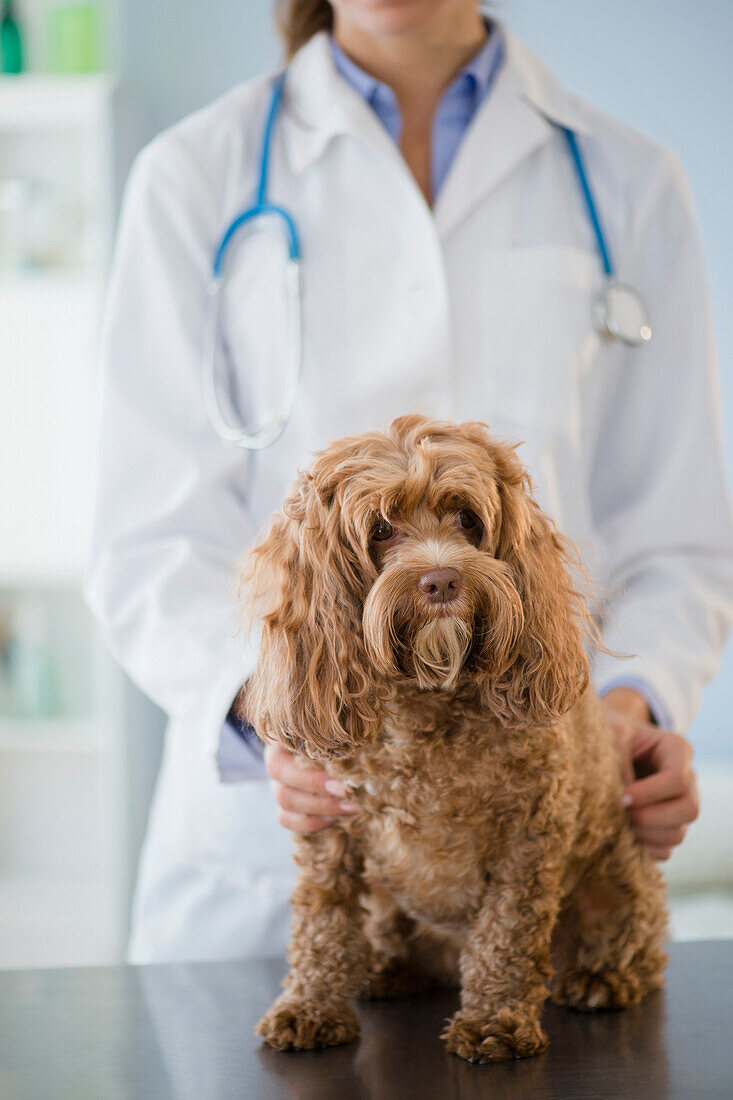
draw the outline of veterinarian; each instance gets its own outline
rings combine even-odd
[[[474,0],[288,0],[280,14],[289,63],[269,139],[265,196],[293,217],[302,263],[302,358],[292,405],[271,418],[280,433],[268,447],[241,448],[221,438],[207,412],[201,366],[209,336],[211,265],[228,226],[256,197],[262,180],[262,130],[273,104],[273,73],[244,84],[157,137],[135,160],[124,201],[103,338],[103,381],[95,521],[88,573],[87,596],[121,665],[170,718],[139,874],[129,955],[134,962],[279,954],[286,940],[292,869],[289,831],[326,828],[352,809],[338,783],[282,751],[262,748],[229,713],[256,660],[257,638],[237,635],[233,564],[283,498],[299,466],[329,440],[410,413],[487,421],[496,434],[517,440],[542,505],[578,544],[588,569],[604,584],[603,635],[608,648],[632,657],[599,656],[592,671],[617,737],[631,819],[640,843],[665,859],[698,812],[687,730],[718,660],[732,618],[733,526],[722,466],[716,368],[702,260],[686,182],[674,155],[569,94],[553,74],[500,24],[483,19]],[[230,244],[230,300],[215,347],[219,399],[230,411],[277,408],[291,380],[293,328],[277,236],[245,233]],[[596,314],[606,272],[566,130],[576,141],[618,281],[633,289],[639,340],[613,339]]]

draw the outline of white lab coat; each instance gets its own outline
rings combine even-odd
[[[219,731],[232,699],[256,660],[256,638],[238,636],[231,574],[236,559],[279,505],[298,468],[329,439],[383,424],[413,410],[458,420],[476,417],[515,441],[536,482],[539,500],[578,543],[593,574],[605,588],[605,638],[609,648],[635,657],[600,656],[593,672],[599,687],[621,676],[642,678],[681,731],[690,725],[703,683],[713,675],[732,615],[733,527],[722,467],[715,359],[701,255],[685,180],[673,155],[568,94],[540,62],[508,33],[506,62],[466,134],[432,212],[390,138],[370,109],[333,68],[326,35],[318,34],[291,62],[284,107],[273,137],[270,197],[293,211],[301,233],[304,265],[304,364],[292,420],[276,445],[255,455],[219,441],[204,413],[200,368],[207,277],[222,230],[253,196],[263,119],[272,89],[268,76],[242,85],[156,138],[136,159],[124,201],[105,324],[96,512],[88,575],[87,596],[120,663],[171,718],[139,874],[130,951],[132,961],[278,954],[285,943],[291,882],[290,835],[278,825],[267,780],[223,785],[214,763]],[[565,142],[552,123],[567,124],[578,133],[619,276],[643,292],[655,331],[651,345],[633,350],[603,343],[591,331],[591,301],[602,280],[598,256]],[[237,388],[246,404],[277,385],[283,314],[260,238],[238,251],[236,305],[229,338],[244,360]]]

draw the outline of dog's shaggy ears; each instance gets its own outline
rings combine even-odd
[[[482,498],[475,505],[490,522],[484,552],[505,563],[515,592],[511,607],[512,627],[501,632],[507,643],[482,655],[476,671],[487,709],[499,722],[524,726],[552,724],[567,711],[589,682],[583,637],[598,640],[584,600],[569,574],[574,551],[532,499],[530,479],[511,447],[493,437],[485,425],[475,422],[456,425],[411,415],[394,421],[386,433],[370,432],[336,442],[320,452],[310,470],[300,473],[280,513],[275,515],[268,531],[245,558],[240,570],[240,593],[250,616],[262,616],[263,632],[257,670],[247,689],[242,711],[264,739],[318,757],[344,756],[379,734],[382,704],[399,686],[380,679],[368,657],[362,626],[363,603],[378,574],[368,548],[374,498],[379,499],[381,469],[407,468],[410,456],[427,440],[443,478],[457,456],[470,465],[471,481]],[[372,495],[359,489],[367,481]],[[517,593],[522,612],[517,623]],[[465,486],[465,476],[455,480]]]
[[[483,425],[469,425],[470,434],[476,432],[491,453],[496,469],[501,511],[495,556],[509,566],[522,605],[523,621],[516,648],[504,669],[494,667],[485,681],[485,700],[490,710],[509,723],[524,725],[550,725],[566,713],[589,684],[589,666],[582,642],[587,638],[596,645],[601,642],[584,598],[571,574],[571,564],[583,576],[581,564],[572,543],[559,533],[534,500],[530,478],[511,447],[489,437]]]
[[[363,601],[376,572],[369,556],[366,537],[361,552],[344,537],[338,500],[307,472],[300,474],[283,506],[283,515],[275,515],[268,531],[245,558],[240,571],[240,591],[250,615],[262,615],[263,627],[257,669],[247,688],[243,711],[265,741],[276,742],[296,752],[332,757],[347,755],[358,745],[374,738],[381,726],[381,714],[375,678],[365,650],[361,620]]]

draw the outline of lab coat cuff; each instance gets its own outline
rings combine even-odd
[[[592,680],[598,694],[602,696],[616,686],[629,686],[640,692],[649,705],[655,720],[663,728],[685,734],[694,716],[693,702],[681,679],[677,680],[668,669],[648,662],[637,657],[622,661],[611,656],[601,655],[592,668]],[[626,667],[619,669],[621,663]]]
[[[640,677],[632,676],[621,676],[608,682],[598,689],[598,694],[602,697],[615,688],[628,688],[638,692],[648,705],[652,720],[659,727],[665,729],[671,729],[671,717],[666,707],[653,687]]]
[[[251,726],[244,726],[241,730],[233,725],[231,719],[223,724],[220,734],[217,763],[220,781],[227,784],[236,783],[253,779],[262,779],[266,777],[263,755],[264,746]]]
[[[204,719],[207,743],[207,757],[212,761],[218,780],[226,782],[220,766],[221,735],[233,702],[243,685],[252,675],[256,666],[259,649],[260,631],[258,627],[245,641],[241,648],[241,655],[239,661],[231,661],[224,666],[214,686],[208,694],[209,702]],[[250,778],[264,778],[264,767],[255,775]]]

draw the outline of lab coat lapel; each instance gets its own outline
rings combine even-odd
[[[505,44],[505,60],[493,86],[465,134],[433,211],[439,236],[445,237],[512,169],[555,134],[555,122],[587,134],[587,122],[573,97],[566,93],[547,68],[509,32],[502,28]],[[348,133],[408,174],[401,153],[371,108],[337,71],[331,55],[328,34],[320,31],[296,54],[289,68],[285,86],[282,133],[288,160],[295,173],[303,171],[323,154],[333,137]]]
[[[320,157],[334,137],[348,133],[373,148],[383,157],[402,165],[401,154],[374,111],[338,72],[333,64],[327,32],[319,32],[298,52],[289,67],[285,87],[283,115],[283,138],[289,163],[295,172],[302,172]]]
[[[498,76],[494,87],[478,111],[462,140],[434,207],[434,215],[439,236],[444,239],[456,225],[465,218],[476,205],[522,161],[551,137],[552,126],[518,94],[513,72],[506,70]]]
[[[494,188],[521,162],[554,136],[557,124],[567,126],[580,133],[588,133],[588,125],[573,98],[561,87],[548,69],[508,31],[502,29],[505,45],[505,59],[492,87],[465,134],[435,205],[434,213],[439,235],[444,237]]]

